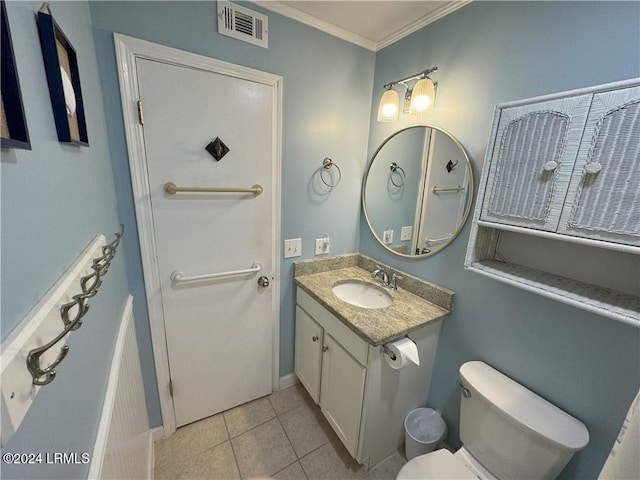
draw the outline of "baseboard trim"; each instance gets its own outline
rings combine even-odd
[[[276,391],[284,389],[296,384],[300,382],[294,372],[280,377],[279,382],[279,386],[276,390]]]
[[[165,438],[164,433],[164,429],[162,425],[155,427],[150,430],[151,434],[152,441],[156,441],[161,440]]]

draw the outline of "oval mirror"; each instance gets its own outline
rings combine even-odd
[[[365,216],[369,227],[377,240],[390,251],[403,257],[418,258],[435,254],[447,246],[458,235],[468,218],[473,197],[473,174],[468,157],[461,144],[449,133],[438,127],[430,125],[419,125],[405,128],[393,134],[383,142],[374,154],[365,172],[362,191],[362,199]]]

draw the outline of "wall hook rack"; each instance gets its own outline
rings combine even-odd
[[[60,316],[64,325],[63,330],[50,341],[42,346],[30,350],[27,356],[27,367],[33,378],[33,385],[46,385],[52,382],[56,376],[56,368],[65,358],[69,350],[68,346],[63,346],[55,360],[46,367],[41,367],[41,360],[43,355],[71,332],[77,330],[82,324],[82,320],[91,307],[86,303],[88,299],[96,295],[102,283],[102,278],[106,273],[114,257],[121,238],[124,233],[124,225],[121,225],[121,231],[115,234],[115,240],[102,247],[102,255],[93,259],[91,266],[93,272],[80,278],[80,286],[83,292],[72,296],[72,301],[64,304],[60,307]]]

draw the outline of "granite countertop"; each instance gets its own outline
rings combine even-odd
[[[351,254],[320,260],[308,260],[295,263],[294,281],[301,288],[319,302],[358,335],[372,345],[377,346],[402,337],[413,330],[430,322],[439,320],[450,313],[454,292],[382,265],[391,277],[394,272],[403,276],[397,290],[385,289],[393,298],[393,303],[388,307],[377,309],[361,308],[340,300],[332,291],[333,284],[343,280],[355,280],[376,285],[380,284],[371,278],[371,271],[380,263],[361,254]]]

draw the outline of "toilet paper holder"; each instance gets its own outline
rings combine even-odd
[[[392,351],[385,345],[383,345],[383,349],[384,353],[388,355],[391,359],[395,361],[397,357],[396,358],[396,354]]]

